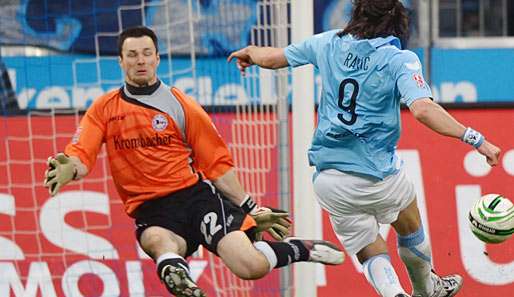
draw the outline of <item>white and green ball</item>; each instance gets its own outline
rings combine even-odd
[[[470,226],[473,233],[478,239],[487,243],[500,243],[510,238],[514,232],[514,205],[509,199],[497,194],[488,194],[483,196],[478,200],[470,211],[469,216]]]

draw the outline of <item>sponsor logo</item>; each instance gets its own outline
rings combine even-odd
[[[114,116],[110,118],[109,117],[108,123],[115,121],[125,120],[123,119],[125,119],[125,115],[118,115]]]
[[[73,144],[77,144],[79,140],[82,130],[82,127],[79,126],[76,130],[72,138],[71,143]]]
[[[154,116],[152,120],[152,126],[155,131],[160,132],[164,130],[168,126],[168,122],[167,118],[163,115],[162,114],[158,114]]]
[[[173,138],[172,135],[167,135],[161,136],[156,133],[153,137],[145,136],[140,136],[136,138],[131,138],[125,139],[118,136],[115,136],[113,140],[114,144],[116,150],[129,149],[133,149],[149,147],[153,147],[165,145],[169,145],[172,141]]]
[[[417,85],[419,88],[423,88],[425,87],[425,83],[423,77],[419,74],[417,73],[413,75],[413,79],[416,81]]]
[[[226,221],[226,227],[230,227],[232,225],[234,218],[234,217],[231,213],[231,216],[230,214]]]
[[[298,247],[294,244],[289,243],[289,244],[293,250],[294,254],[294,260],[297,261],[300,259],[300,251]]]
[[[475,220],[476,219],[472,217],[471,212],[468,217],[469,217],[469,219],[474,226],[482,231],[487,232],[485,233],[496,234],[500,233],[502,232],[493,228],[488,227],[482,224]],[[485,217],[485,221],[486,220],[489,218]]]

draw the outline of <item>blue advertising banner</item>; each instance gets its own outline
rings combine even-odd
[[[513,73],[514,65],[514,49],[441,49],[433,48],[431,56],[432,62],[432,72],[431,79],[434,91],[434,95],[439,102],[514,102],[514,77]]]
[[[17,44],[42,46],[60,50],[59,54],[33,57],[19,56],[3,57],[4,70],[0,71],[10,77],[9,88],[0,84],[0,98],[13,98],[11,90],[15,93],[20,109],[73,108],[85,108],[98,96],[111,89],[120,87],[123,82],[123,75],[118,67],[116,37],[121,28],[142,24],[153,26],[161,39],[160,52],[165,54],[170,43],[173,59],[170,63],[164,54],[161,59],[158,75],[165,83],[176,86],[195,96],[200,103],[206,105],[236,105],[254,102],[271,102],[259,88],[244,88],[242,79],[234,66],[226,63],[225,58],[229,52],[247,45],[260,15],[257,11],[261,0],[212,0],[192,1],[194,10],[202,17],[193,16],[194,34],[189,31],[187,0],[156,1],[152,0],[120,0],[110,1],[88,0],[79,1],[65,0],[6,0],[6,4],[0,10],[0,44]],[[461,50],[431,49],[431,81],[436,100],[442,102],[514,102],[514,49]],[[315,31],[319,32],[335,28],[343,28],[350,17],[352,5],[350,0],[314,0],[315,20]],[[196,56],[194,77],[189,56],[191,48],[190,36],[194,36]],[[256,71],[251,84],[257,85],[262,76]],[[423,49],[414,49],[423,62]],[[316,78],[316,94],[320,93],[320,80]],[[161,9],[164,2],[169,11]],[[405,4],[409,7],[411,0],[405,0]]]
[[[19,109],[75,108],[84,109],[88,107],[95,98],[110,90],[121,87],[124,79],[116,58],[96,60],[86,56],[67,55],[59,56],[32,57],[4,57],[13,88],[17,94]],[[249,95],[241,83],[241,77],[236,67],[227,63],[225,58],[205,58],[197,60],[195,79],[190,69],[190,60],[186,58],[174,58],[170,64],[167,59],[162,58],[158,71],[158,76],[167,84],[176,86],[193,96],[203,105],[234,105],[247,104],[255,100],[261,100],[258,92]],[[172,70],[175,74],[171,76]],[[192,88],[196,85],[197,89]]]
[[[120,87],[123,82],[123,77],[116,58],[92,59],[88,56],[70,55],[55,55],[40,57],[5,57],[4,61],[14,90],[17,96],[20,109],[75,108],[86,108],[98,96],[111,89]],[[433,92],[436,101],[448,103],[473,102],[483,103],[492,102],[514,102],[514,77],[511,72],[514,67],[514,49],[465,50],[432,49],[432,72],[431,79]],[[161,59],[158,75],[165,83],[177,86],[196,98],[202,105],[238,105],[259,102],[273,103],[259,94],[260,89],[244,88],[242,78],[234,65],[227,64],[224,57],[214,58],[197,58],[195,78],[192,76],[190,60],[186,58],[174,58],[170,64],[166,59]],[[251,80],[254,85],[258,85],[260,77],[256,73]],[[318,76],[316,82],[316,94],[319,94],[320,81]],[[423,51],[415,48],[422,61]],[[192,89],[195,84],[197,89]]]

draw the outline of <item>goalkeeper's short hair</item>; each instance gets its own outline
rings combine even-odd
[[[131,27],[126,29],[121,32],[118,38],[118,52],[120,57],[122,57],[122,48],[124,41],[128,38],[133,37],[137,38],[140,37],[147,36],[151,38],[154,44],[157,53],[159,52],[158,49],[158,40],[156,35],[154,31],[151,29],[147,27],[143,26],[138,26],[134,27]]]

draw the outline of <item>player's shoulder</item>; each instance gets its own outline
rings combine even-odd
[[[170,89],[170,90],[175,97],[177,97],[177,99],[182,99],[187,100],[188,97],[187,96],[182,90],[174,86],[173,85]]]
[[[319,38],[326,38],[328,39],[340,36],[338,34],[342,31],[338,29],[333,29],[335,30],[330,30],[319,33],[314,35],[314,37]]]
[[[339,34],[340,30],[328,30],[330,31],[325,31],[314,35],[310,38],[312,43],[313,42],[322,43],[326,43],[330,42],[335,39],[340,39],[338,35],[338,32]]]
[[[91,106],[98,107],[96,108],[104,107],[115,101],[119,99],[121,94],[121,90],[120,88],[116,88],[109,91],[96,98],[93,102]]]
[[[203,109],[199,103],[180,89],[176,87],[171,87],[170,90],[173,95],[182,106],[185,110],[193,109],[195,110],[200,109],[204,110]]]
[[[388,57],[386,59],[393,70],[396,71],[400,69],[407,68],[413,71],[419,71],[421,68],[421,63],[419,58],[415,52],[408,50],[402,50],[397,48],[395,49],[390,49],[386,56]]]
[[[170,90],[174,97],[183,105],[190,105],[195,103],[195,101],[185,93],[185,92],[178,88],[174,86],[170,88]]]
[[[117,88],[119,89],[114,89],[107,92],[94,99],[92,103],[88,108],[86,112],[90,114],[93,113],[102,113],[107,110],[108,110],[108,106],[115,102],[117,99],[118,101],[121,96],[121,89]]]
[[[408,50],[404,50],[396,49],[395,51],[391,51],[390,56],[391,54],[391,62],[395,64],[397,64],[413,62],[419,61],[419,56],[418,58],[417,54],[412,51]]]

